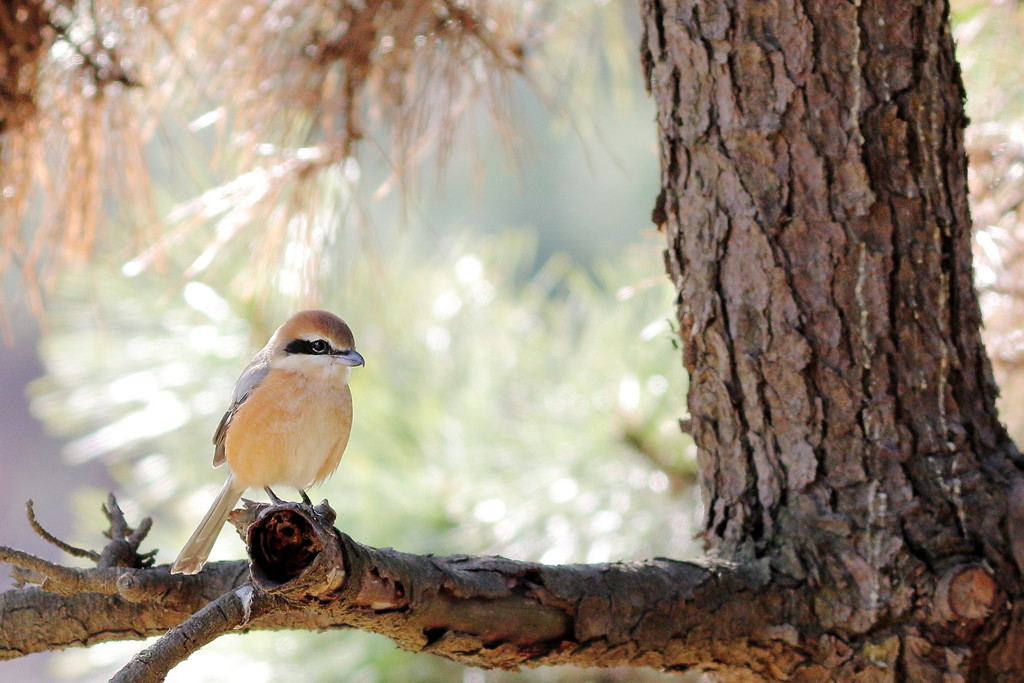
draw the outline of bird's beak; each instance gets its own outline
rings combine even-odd
[[[333,355],[343,364],[349,366],[364,366],[365,362],[362,356],[358,352],[353,349],[337,352]]]

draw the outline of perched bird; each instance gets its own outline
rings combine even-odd
[[[294,315],[281,325],[240,375],[232,393],[231,402],[214,435],[214,467],[226,462],[230,474],[216,499],[170,569],[172,573],[194,574],[201,570],[228,515],[247,488],[264,488],[274,501],[280,500],[269,487],[275,484],[297,488],[307,503],[306,488],[322,482],[334,472],[349,440],[353,408],[348,381],[351,367],[364,365],[364,358],[356,351],[352,332],[343,320],[324,310],[305,310]]]

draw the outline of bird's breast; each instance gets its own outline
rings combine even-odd
[[[283,485],[304,489],[323,480],[333,472],[348,441],[352,417],[351,394],[342,374],[340,382],[273,368],[236,411],[229,426],[225,441],[225,455],[229,467],[241,481],[254,488],[276,485]]]

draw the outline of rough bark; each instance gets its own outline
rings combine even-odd
[[[246,534],[252,562],[213,562],[194,578],[168,574],[167,567],[100,567],[90,570],[71,570],[1,547],[0,560],[33,570],[46,588],[23,588],[0,595],[0,660],[33,652],[170,633],[129,662],[116,680],[160,680],[168,669],[223,632],[248,630],[361,628],[386,635],[407,650],[433,654],[476,666],[505,669],[552,664],[603,666],[631,665],[683,670],[702,664],[718,671],[753,671],[776,677],[802,658],[792,647],[796,634],[774,625],[795,618],[792,609],[805,609],[791,590],[767,592],[768,568],[764,563],[684,562],[658,558],[648,562],[551,566],[496,557],[418,556],[360,545],[329,525],[334,517],[298,504],[255,507],[235,519]]]
[[[1004,530],[1008,494],[1022,460],[996,417],[994,384],[979,334],[980,316],[972,280],[962,87],[944,2],[680,1],[644,0],[643,60],[658,109],[663,186],[653,216],[667,236],[666,266],[678,292],[678,318],[691,380],[689,403],[707,509],[705,536],[711,549],[730,558],[766,558],[773,570],[772,586],[804,590],[807,621],[790,623],[808,649],[805,672],[841,680],[870,671],[881,680],[995,675],[1008,623],[1019,621],[1020,576]],[[948,604],[953,585],[988,599],[973,618]]]

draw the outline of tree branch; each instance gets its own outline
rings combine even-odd
[[[245,584],[210,603],[183,623],[171,630],[150,647],[137,654],[114,676],[110,679],[110,683],[157,683],[165,678],[167,672],[194,652],[219,636],[243,625],[252,618],[270,611],[277,602],[268,594],[255,592],[250,584]]]
[[[33,587],[0,594],[0,660],[40,651],[114,640],[139,639],[173,630],[130,662],[120,674],[124,680],[148,680],[140,672],[157,677],[197,648],[228,631],[357,628],[383,634],[405,649],[434,654],[471,665],[505,669],[565,663],[597,666],[632,665],[682,670],[709,661],[724,643],[735,643],[736,661],[719,661],[719,665],[778,671],[795,661],[796,636],[780,628],[807,602],[778,589],[769,590],[765,566],[655,559],[645,562],[554,566],[495,557],[414,555],[362,545],[330,526],[334,513],[329,507],[287,503],[271,506],[253,505],[234,514],[233,523],[247,529],[252,571],[242,562],[211,563],[194,577],[171,576],[166,567],[69,569],[5,548],[0,553],[4,560],[42,573],[62,594]],[[751,643],[771,644],[772,661],[748,661]]]
[[[95,562],[100,559],[99,553],[91,550],[78,548],[67,543],[55,537],[41,525],[36,518],[34,510],[34,504],[31,499],[26,502],[26,511],[31,528],[44,540],[65,552],[75,557],[89,558]]]

